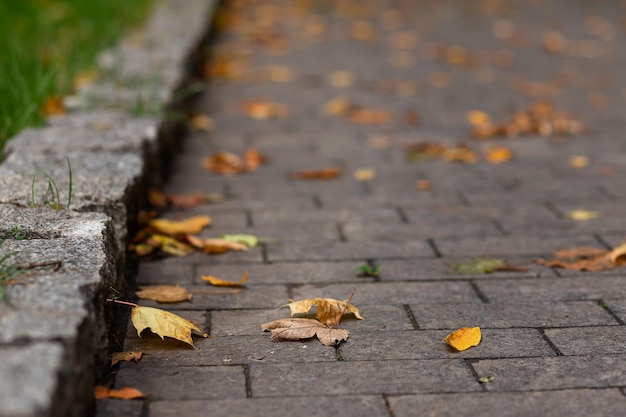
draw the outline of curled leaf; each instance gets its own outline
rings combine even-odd
[[[242,244],[248,247],[256,247],[258,243],[258,239],[256,236],[247,234],[226,234],[221,236],[221,239],[231,242]]]
[[[294,173],[293,176],[294,178],[308,180],[324,180],[333,179],[341,176],[343,172],[342,168],[338,167],[328,167],[330,168],[316,169],[312,169],[302,170]]]
[[[224,151],[220,151],[210,156],[205,158],[203,164],[206,169],[223,175],[235,175],[244,172],[246,168],[244,161],[238,156],[232,153]]]
[[[175,303],[185,301],[191,301],[192,295],[188,290],[178,285],[174,286],[166,285],[157,285],[153,286],[140,286],[140,291],[135,292],[136,296],[141,299],[150,299],[162,303]]]
[[[481,332],[479,327],[467,328],[469,327],[463,327],[449,334],[444,340],[447,344],[454,348],[458,351],[463,351],[478,345],[481,341]]]
[[[131,361],[138,362],[142,358],[143,352],[139,351],[127,351],[123,352],[117,352],[112,354],[111,361],[111,366],[112,366],[121,361],[125,361],[129,362]]]
[[[247,251],[248,247],[247,245],[224,239],[214,238],[203,239],[191,235],[187,235],[186,238],[189,243],[194,246],[201,249],[203,253],[214,254],[224,253],[232,250],[235,251]]]
[[[312,307],[315,306],[316,310],[315,318],[327,326],[333,326],[339,323],[343,314],[346,313],[351,313],[358,319],[363,319],[356,307],[343,301],[329,298],[315,298],[311,299],[306,299],[298,301],[293,301],[280,307],[289,307],[292,317],[297,314],[308,314]]]
[[[183,220],[177,221],[165,219],[156,219],[149,221],[149,226],[150,226],[159,232],[169,235],[190,234],[195,234],[200,232],[205,227],[211,224],[211,218],[208,216],[196,216]]]
[[[330,346],[337,346],[343,341],[347,340],[349,333],[347,330],[332,328],[321,323],[315,319],[299,318],[286,318],[263,324],[261,328],[264,331],[271,331],[271,341],[308,339],[316,336],[323,345]]]
[[[214,286],[227,287],[241,287],[248,279],[248,272],[246,271],[242,279],[238,281],[233,281],[223,280],[213,276],[201,276],[201,279],[205,281]]]
[[[192,330],[198,332],[204,337],[209,337],[204,333],[193,323],[175,314],[159,309],[149,307],[137,306],[131,310],[131,321],[136,329],[139,337],[141,337],[141,332],[147,328],[162,338],[167,336],[178,340],[188,344],[194,348],[193,341],[191,337]]]

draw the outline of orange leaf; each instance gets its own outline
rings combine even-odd
[[[322,180],[333,179],[341,176],[343,172],[342,168],[338,167],[328,167],[330,168],[316,169],[309,169],[300,171],[293,173],[293,177],[298,179],[313,180]]]
[[[463,351],[475,346],[479,344],[481,340],[481,332],[479,327],[467,328],[469,327],[463,327],[449,334],[444,340],[447,344],[454,348],[458,351]]]
[[[188,234],[194,234],[199,233],[202,229],[211,224],[212,219],[208,216],[195,216],[179,221],[164,219],[154,219],[149,222],[149,226],[161,233],[169,235]]]
[[[67,112],[64,105],[62,98],[58,96],[51,96],[44,101],[41,111],[44,117],[53,116],[58,116],[65,115]]]
[[[96,386],[94,391],[95,399],[104,399],[108,398],[128,400],[132,399],[136,399],[145,398],[145,394],[135,388],[129,387],[124,387],[120,389],[112,389],[102,386]]]
[[[358,108],[356,109],[352,109],[347,116],[350,121],[354,123],[363,124],[385,124],[391,122],[392,118],[391,113],[385,110],[373,109]]]
[[[238,156],[232,153],[224,151],[220,151],[204,159],[204,167],[209,170],[224,175],[234,175],[245,171],[246,167],[243,160]]]
[[[499,164],[510,160],[513,156],[513,151],[509,148],[502,146],[497,147],[493,147],[487,150],[485,157],[488,162],[492,164]]]
[[[214,286],[227,287],[241,287],[248,279],[248,272],[246,271],[242,279],[238,281],[233,281],[223,280],[213,276],[206,276],[204,275],[200,278],[205,281]]]
[[[418,180],[416,183],[416,188],[421,191],[427,191],[432,189],[432,185],[430,181],[428,180]]]
[[[250,148],[245,151],[243,158],[245,162],[245,166],[247,171],[255,171],[261,165],[267,163],[268,157],[260,152],[257,148]]]
[[[193,114],[189,116],[188,121],[189,126],[195,130],[197,130],[209,132],[215,128],[215,121],[207,115],[203,114]]]
[[[264,99],[250,99],[242,102],[241,107],[244,112],[250,117],[257,120],[264,120],[274,118],[282,118],[287,116],[289,112],[287,106]]]
[[[126,361],[130,362],[131,361],[138,362],[142,358],[143,352],[139,351],[127,351],[123,352],[117,352],[112,354],[111,362],[111,366],[112,366],[121,361]]]

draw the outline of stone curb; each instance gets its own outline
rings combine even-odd
[[[91,413],[94,383],[108,362],[107,310],[105,299],[111,295],[112,289],[124,291],[125,247],[137,211],[142,205],[146,186],[162,180],[166,163],[177,146],[174,130],[182,124],[166,120],[162,112],[152,112],[174,103],[186,77],[190,57],[198,48],[217,5],[217,0],[159,0],[149,20],[142,30],[126,38],[115,48],[102,54],[99,63],[102,80],[81,89],[77,95],[66,100],[70,112],[66,117],[50,119],[47,127],[24,130],[9,143],[4,161],[0,167],[0,259],[8,256],[0,266],[17,265],[27,269],[5,288],[10,303],[0,303],[0,416],[83,416]],[[50,208],[51,199],[66,207],[61,210]],[[59,193],[50,193],[51,179]],[[71,205],[67,207],[71,183]]]

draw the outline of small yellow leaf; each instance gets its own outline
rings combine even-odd
[[[117,352],[112,354],[111,361],[111,366],[112,366],[121,361],[126,361],[130,362],[131,361],[138,362],[142,358],[143,352],[139,351],[127,351],[123,352]]]
[[[329,84],[335,87],[339,88],[344,87],[348,87],[354,84],[355,78],[354,74],[350,71],[346,70],[342,70],[338,71],[334,71],[329,74],[328,79]]]
[[[185,256],[193,251],[193,248],[186,244],[166,235],[154,234],[149,237],[145,243],[136,246],[135,250],[140,256],[139,248],[142,247],[157,249],[157,248],[166,253],[173,256]]]
[[[354,173],[354,178],[358,181],[368,181],[374,179],[376,176],[376,171],[373,169],[357,169]]]
[[[626,262],[626,243],[624,243],[616,247],[609,253],[609,257],[611,261],[615,264],[621,264]]]
[[[208,132],[212,131],[215,127],[215,121],[207,115],[203,114],[191,114],[188,119],[188,123],[191,128],[195,130]]]
[[[236,282],[234,281],[223,280],[213,276],[201,276],[201,279],[205,281],[214,286],[229,287],[241,287],[248,279],[248,272],[246,271],[242,279]]]
[[[140,286],[141,291],[134,292],[139,299],[150,299],[162,303],[175,303],[185,301],[191,301],[192,295],[188,290],[178,285],[174,286],[166,285],[157,285],[153,286]]]
[[[427,191],[432,189],[432,185],[430,181],[431,180],[418,180],[416,183],[416,188],[421,191]]]
[[[330,116],[337,116],[344,115],[348,113],[352,107],[352,105],[349,100],[344,97],[337,97],[328,101],[324,104],[323,111],[324,114]]]
[[[585,221],[589,220],[596,219],[600,216],[599,212],[595,211],[581,210],[574,210],[568,212],[568,217],[574,220],[579,221]]]
[[[448,344],[454,348],[459,351],[463,351],[475,346],[479,344],[481,340],[481,332],[479,327],[467,328],[469,327],[463,327],[449,334],[444,340]]]
[[[183,220],[177,221],[165,219],[154,219],[149,222],[150,226],[160,232],[168,235],[191,234],[197,234],[205,227],[211,224],[211,218],[208,216],[196,216]]]
[[[485,157],[488,162],[492,164],[499,164],[510,160],[513,156],[513,151],[509,148],[502,146],[494,147],[487,150]]]
[[[235,175],[244,172],[246,168],[244,161],[239,156],[227,151],[221,151],[205,158],[204,157],[203,165],[207,170],[224,175]]]
[[[146,327],[163,339],[165,336],[173,338],[186,343],[194,347],[193,341],[191,337],[191,331],[193,330],[199,333],[204,337],[208,337],[208,335],[203,333],[195,324],[175,314],[159,309],[149,307],[135,306],[131,312],[131,321],[136,329],[139,337],[141,337],[141,333]]]
[[[129,400],[134,399],[145,398],[145,394],[135,388],[129,387],[125,387],[118,389],[112,389],[102,386],[95,386],[94,393],[95,399],[104,399],[109,398],[116,399]]]
[[[185,238],[194,246],[199,248],[205,253],[210,253],[214,254],[223,253],[233,250],[234,251],[247,251],[249,247],[245,244],[219,238],[202,239],[194,236],[189,235]]]
[[[472,110],[467,113],[467,120],[471,125],[476,126],[486,125],[491,123],[489,115],[483,111],[479,110]]]
[[[575,155],[570,157],[569,162],[570,166],[575,169],[582,169],[586,168],[589,164],[589,159],[587,156],[583,155]]]

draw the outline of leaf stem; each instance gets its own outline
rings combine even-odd
[[[126,305],[134,307],[138,307],[138,305],[134,303],[118,300],[107,298],[106,300],[107,302],[111,302],[119,304]]]

